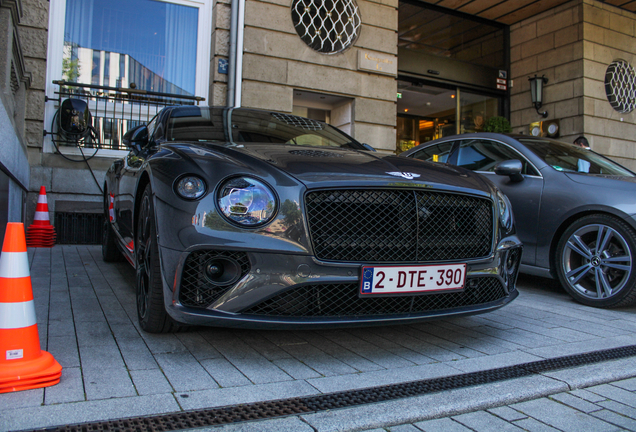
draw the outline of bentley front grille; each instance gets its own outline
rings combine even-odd
[[[411,262],[473,259],[490,256],[493,245],[493,202],[488,199],[458,194],[416,190],[361,190],[329,190],[309,192],[306,197],[307,215],[311,239],[316,257],[321,260],[371,263],[378,262]]]
[[[232,287],[236,282],[244,277],[250,270],[251,266],[246,253],[241,252],[210,250],[202,250],[193,252],[187,257],[182,274],[179,300],[183,306],[205,308],[209,307]],[[218,275],[210,273],[210,265],[215,265],[217,270],[237,273],[230,278],[216,277]]]
[[[289,290],[242,311],[241,314],[277,317],[347,317],[412,314],[474,306],[490,303],[504,298],[508,295],[501,281],[494,277],[467,278],[465,290],[458,292],[429,294],[423,295],[361,298],[358,296],[359,284],[321,284],[300,286]]]

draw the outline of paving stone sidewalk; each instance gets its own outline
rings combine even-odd
[[[636,308],[616,310],[595,309],[576,304],[551,281],[538,278],[520,278],[520,297],[508,306],[491,313],[414,325],[316,331],[261,331],[209,328],[198,328],[186,333],[153,335],[142,332],[136,323],[134,271],[127,263],[108,264],[103,262],[98,246],[56,246],[51,249],[30,249],[31,272],[42,348],[51,352],[64,368],[61,383],[49,388],[0,395],[0,431],[48,427],[57,425],[149,415],[342,391],[454,375],[636,344]],[[469,427],[458,421],[469,411],[499,419],[489,408],[505,405],[524,414],[528,420],[544,421],[518,409],[516,404],[534,397],[541,403],[566,405],[549,395],[564,394],[586,386],[600,386],[636,376],[636,361],[629,359],[575,371],[556,373],[363,407],[355,413],[341,410],[254,424],[235,425],[240,431],[275,424],[278,430],[285,430],[285,422],[311,430],[365,430],[380,426],[410,423],[406,427],[420,427],[421,419],[443,417],[459,427]],[[595,410],[579,414],[605,421]],[[352,414],[365,421],[356,422],[341,422]],[[337,421],[349,425],[350,429],[338,429]],[[515,428],[522,419],[506,422]],[[601,401],[585,400],[598,406]]]

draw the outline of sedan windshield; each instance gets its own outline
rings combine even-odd
[[[280,144],[319,147],[339,147],[365,150],[365,147],[350,137],[333,127],[321,122],[293,115],[273,112],[260,112],[243,109],[220,109],[201,107],[184,107],[173,110],[167,125],[166,136],[168,141],[227,142],[232,144],[245,143],[257,143]]]
[[[589,149],[584,148],[571,144],[551,140],[531,139],[520,138],[518,140],[556,170],[564,172],[574,172],[588,174],[635,177],[634,173],[621,166],[607,158],[596,153]]]

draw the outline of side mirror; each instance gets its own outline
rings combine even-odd
[[[378,150],[375,149],[370,145],[366,143],[362,143],[362,144],[367,150],[375,152]]]
[[[140,125],[130,130],[125,133],[122,139],[122,143],[133,150],[138,152],[149,143],[149,134],[148,129],[146,125]]]
[[[494,172],[498,175],[505,175],[509,176],[511,181],[515,182],[519,182],[524,179],[521,173],[522,169],[522,164],[520,160],[508,160],[497,163],[494,168]]]

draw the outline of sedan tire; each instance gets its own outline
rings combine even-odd
[[[562,236],[557,246],[556,264],[558,277],[565,290],[578,302],[590,306],[607,308],[627,306],[636,303],[636,235],[630,226],[619,219],[608,215],[599,214],[582,217],[569,226]]]
[[[164,306],[162,282],[156,231],[154,210],[151,187],[147,184],[141,199],[137,224],[135,247],[136,273],[137,290],[136,294],[138,318],[141,328],[149,333],[163,333],[177,331],[178,325],[167,313]]]

